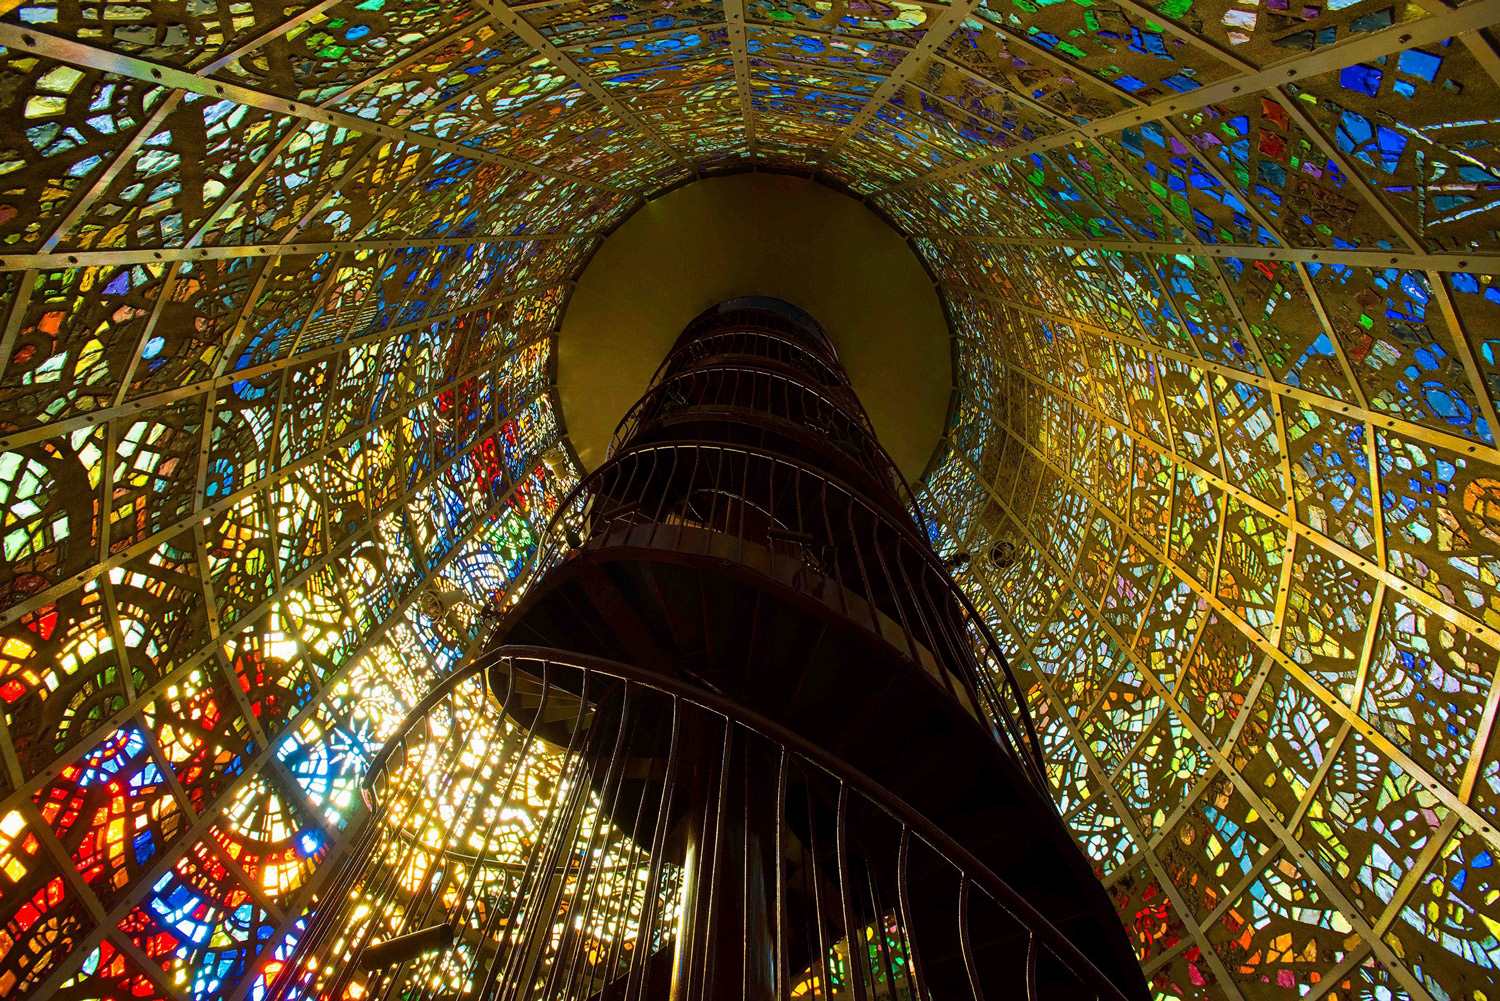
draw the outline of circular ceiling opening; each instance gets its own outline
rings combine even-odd
[[[785,175],[744,173],[695,181],[647,202],[602,243],[580,276],[563,320],[556,348],[558,394],[567,435],[586,470],[600,464],[617,421],[640,396],[672,343],[692,319],[719,302],[745,296],[781,298],[813,316],[833,341],[882,443],[909,481],[919,479],[943,431],[952,385],[950,335],[943,309],[929,275],[900,235],[861,202],[815,181]]]

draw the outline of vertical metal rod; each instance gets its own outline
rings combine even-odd
[[[514,977],[508,978],[511,996],[525,990],[529,997],[536,975],[536,969],[551,938],[551,931],[555,920],[556,900],[564,885],[564,851],[576,838],[577,825],[582,816],[578,805],[587,792],[587,782],[569,778],[578,761],[577,746],[589,700],[589,686],[593,672],[583,671],[578,711],[563,754],[556,785],[547,812],[548,822],[544,833],[533,846],[532,856],[536,857],[537,865],[532,876],[534,888],[528,896],[527,919],[523,932],[523,948],[511,951],[516,958]],[[569,787],[566,798],[560,803],[558,799],[565,784]],[[545,717],[546,701],[538,709],[538,718]]]
[[[713,479],[711,491],[711,504],[708,522],[709,532],[705,532],[703,542],[705,554],[711,553],[713,534],[727,532],[729,519],[729,503],[722,490],[722,484],[726,462],[723,453],[719,452],[713,465]],[[725,515],[723,525],[719,521],[720,516],[721,502]]]
[[[406,850],[393,860],[387,859],[387,852],[370,853],[361,869],[367,871],[382,862],[386,862],[385,871],[377,875],[374,885],[366,889],[366,893],[372,900],[381,901],[393,885],[399,882],[399,875],[415,848],[410,840],[404,842]],[[330,992],[341,996],[355,971],[355,964],[351,962],[338,967]],[[349,948],[350,959],[356,959],[368,944],[376,929],[376,922],[372,920],[358,935],[358,941]],[[411,769],[408,764],[407,751],[409,740],[409,733],[401,744],[403,758],[401,772],[415,786],[422,777],[421,769]],[[399,832],[417,807],[420,796],[408,795],[401,817],[390,829]],[[441,761],[453,760],[449,748],[452,743],[459,740],[459,727],[450,727],[443,740]],[[391,844],[400,843],[399,836],[393,836]],[[431,715],[424,722],[430,730]],[[453,696],[451,691],[445,698],[450,702]]]
[[[741,986],[740,995],[741,1001],[749,1001],[750,972],[752,967],[751,938],[751,841],[750,835],[751,823],[751,762],[753,742],[747,739],[744,743],[741,772],[739,777],[741,814],[740,818],[742,874],[740,893],[741,907]],[[759,884],[756,888],[757,893],[763,892],[763,880],[759,880],[761,874],[758,870],[756,874]]]
[[[872,520],[872,534],[873,548],[886,583],[887,589],[893,594],[899,594],[895,579],[886,560],[880,541],[879,532],[881,521],[877,518]],[[913,631],[905,610],[905,602],[898,600],[894,602],[901,624],[908,652],[914,664],[920,667],[921,661],[916,645]]]
[[[846,945],[848,970],[855,1001],[867,1001],[865,978],[867,972],[865,943],[852,904],[849,885],[849,854],[847,820],[849,794],[847,785],[840,780],[836,812],[836,876],[838,884]]]
[[[786,941],[786,888],[785,883],[786,833],[787,750],[782,744],[778,749],[778,757],[775,800],[775,871],[774,876],[775,892],[775,961],[774,965],[775,995],[777,1001],[787,1001],[788,993],[787,976],[789,962]]]
[[[908,883],[908,873],[910,849],[910,829],[902,823],[898,850],[897,869],[898,911],[902,931],[907,947],[908,967],[915,982],[915,997],[920,1001],[932,1001],[924,978],[923,969],[911,919],[910,894]]]
[[[523,767],[538,723],[544,714],[551,686],[550,663],[543,660],[542,696],[537,711],[528,724],[527,739],[522,752],[518,756],[507,787],[506,799],[514,785],[515,778]],[[527,856],[527,861],[517,885],[514,899],[504,922],[504,936],[513,939],[513,932],[517,927],[517,918],[525,895],[523,891],[528,886],[542,838],[538,836]],[[501,974],[501,957],[508,969],[515,947],[508,948],[497,944],[496,951],[489,963],[479,992],[480,996],[489,997],[497,976]],[[490,937],[490,922],[486,922],[484,941]],[[496,908],[492,918],[498,918],[500,909]],[[561,782],[553,791],[554,797],[560,789]],[[517,665],[512,661],[511,671],[518,670]]]
[[[848,590],[844,582],[841,567],[843,561],[842,554],[834,541],[839,537],[834,531],[828,511],[828,482],[820,478],[815,481],[818,486],[819,497],[818,512],[822,514],[825,532],[824,538],[830,540],[830,568],[832,569],[837,587],[840,611],[843,616],[848,617]]]
[[[738,523],[734,532],[737,542],[737,559],[744,560],[745,523],[746,505],[742,499],[750,496],[750,462],[740,463],[741,475],[739,493],[742,501],[738,509]],[[776,507],[768,500],[767,509],[771,522],[776,519]],[[774,490],[774,482],[771,489]]]
[[[616,735],[599,800],[599,805],[586,849],[574,899],[581,893],[586,894],[586,904],[578,920],[579,926],[568,961],[568,971],[562,997],[572,997],[575,977],[599,895],[596,891],[605,873],[610,847],[617,829],[612,820],[618,803],[624,770],[620,765],[620,757],[631,716],[634,685],[626,681],[623,693]],[[601,828],[605,834],[603,846],[598,850],[598,864],[595,863],[595,839]]]
[[[672,725],[666,774],[660,799],[652,844],[651,859],[641,920],[637,932],[636,946],[632,954],[626,989],[626,1001],[633,997],[638,998],[644,987],[644,970],[642,954],[649,951],[654,934],[658,884],[660,880],[671,807],[675,791],[681,721],[681,704],[675,694],[672,698]],[[641,974],[640,980],[636,976],[638,970]]]
[[[604,968],[607,985],[618,969],[624,937],[624,927],[632,898],[632,894],[622,894],[618,901],[617,918],[612,925],[612,939]],[[633,874],[638,870],[641,850],[641,823],[647,798],[644,789],[636,802],[636,807],[630,831],[630,847],[628,860],[624,869],[634,883]],[[655,739],[644,746],[655,747]],[[610,909],[607,905],[606,916]]]
[[[957,906],[957,917],[961,952],[974,1001],[984,1001],[984,995],[979,975],[974,962],[973,949],[969,933],[968,908],[970,889],[970,882],[967,874],[960,872],[960,878]]]
[[[675,934],[673,965],[668,1001],[690,1001],[693,984],[693,970],[702,950],[699,914],[702,907],[701,891],[703,883],[703,871],[708,853],[707,838],[708,816],[712,801],[705,795],[699,796],[703,788],[702,769],[695,769],[691,777],[693,786],[688,795],[699,797],[700,805],[696,808],[690,807],[682,822],[683,852],[684,856],[678,918]],[[685,723],[689,733],[689,746],[695,745],[694,736],[701,736],[702,717],[694,709]]]
[[[935,632],[923,610],[923,604],[932,602],[932,595],[924,585],[928,582],[924,580],[914,585],[902,567],[903,580],[910,594],[916,599],[913,607],[929,637],[928,647],[938,665],[942,682],[952,696],[959,697],[948,670],[943,670],[941,665],[945,663],[961,665],[969,663],[971,653],[952,642],[946,631],[940,629]],[[941,623],[943,619],[941,608],[933,607],[934,620]],[[939,643],[940,638],[948,642]]]
[[[719,875],[725,842],[730,765],[733,748],[733,726],[727,718],[722,718],[723,736],[717,786],[716,805],[709,859],[709,879],[707,899],[707,917],[702,929],[703,951],[702,978],[699,983],[698,998],[717,998],[716,960],[724,945],[716,940],[721,889]]]
[[[382,829],[386,810],[385,803],[377,803],[366,815],[363,828],[353,840],[338,873],[322,893],[309,929],[299,946],[297,955],[283,965],[268,987],[267,996],[272,999],[282,998],[294,985],[306,986],[310,983],[303,975],[308,969],[308,959],[316,957],[326,937],[335,926],[343,912],[342,903],[354,873],[368,864]]]
[[[662,520],[662,514],[674,489],[678,487],[677,480],[677,469],[681,448],[674,446],[666,450],[670,458],[671,466],[670,471],[666,477],[665,486],[661,493],[654,521],[659,524]],[[677,517],[677,523],[673,548],[680,549],[686,517],[684,512]],[[695,472],[698,453],[695,449],[694,454]],[[689,483],[692,478],[690,474]]]
[[[567,917],[564,924],[542,994],[547,997],[556,996],[559,978],[566,965],[567,975],[571,979],[573,965],[571,959],[576,957],[578,945],[587,933],[587,924],[574,917],[578,908],[578,899],[594,874],[594,848],[600,829],[606,825],[604,807],[614,787],[615,767],[624,740],[626,711],[622,707],[609,757],[604,763],[590,748],[591,740],[585,743],[584,753],[589,757],[589,773],[583,784],[586,790],[600,790],[576,873],[572,881],[572,893],[565,887],[557,905]],[[604,767],[604,775],[600,779],[596,772],[602,763]],[[585,911],[590,910],[593,902],[591,897],[584,906]],[[629,690],[627,686],[625,698],[628,707]]]
[[[854,520],[854,504],[852,499],[844,495],[849,544],[853,551],[860,577],[864,598],[870,618],[871,629],[877,637],[883,636],[880,624],[880,613],[876,600],[874,586],[866,566],[858,533]]]
[[[476,858],[464,887],[447,919],[461,932],[467,927],[470,915],[476,908],[474,888],[485,861],[481,852],[476,851]],[[503,763],[515,753],[524,739],[517,730],[504,724],[504,710],[509,704],[515,685],[516,671],[513,669],[507,673],[507,692],[495,717],[500,723],[501,734],[497,759]],[[489,845],[504,810],[496,809],[485,832],[483,843]],[[500,798],[502,803],[508,798],[515,774],[512,770],[512,776]],[[484,669],[479,675],[487,692],[489,671]]]
[[[897,981],[887,931],[889,924],[894,918],[887,920],[885,909],[882,904],[872,863],[867,857],[865,864],[866,884],[873,913],[876,915],[877,929],[877,938],[886,986],[886,996],[894,998],[897,990]]]
[[[487,861],[484,848],[477,848],[473,862],[469,866],[463,890],[456,894],[453,906],[445,910],[446,923],[460,933],[466,925],[457,919],[467,903],[477,874]],[[513,748],[515,744],[502,716],[495,714],[490,716],[480,744],[486,751],[497,743],[501,746],[500,760],[505,760],[506,751]],[[429,925],[431,908],[441,897],[441,886],[430,895],[419,921],[403,923],[403,930],[413,925],[421,929]],[[496,810],[481,843],[488,846],[501,810]],[[430,980],[417,997],[425,1000],[436,988],[436,984]],[[402,966],[398,966],[387,987],[387,996],[398,980]],[[450,827],[444,850],[451,848],[454,837],[458,832]],[[467,811],[468,796],[463,808],[455,813],[455,819],[463,817]],[[484,690],[485,673],[481,673],[476,679]],[[471,791],[484,783],[471,782]],[[494,736],[497,729],[502,733],[497,741]],[[446,883],[447,875],[446,870],[443,878]]]
[[[806,799],[809,841],[806,853],[807,867],[812,885],[813,911],[816,928],[816,938],[819,951],[819,960],[815,967],[819,972],[826,998],[833,1001],[832,976],[832,966],[829,947],[825,933],[824,906],[818,860],[820,853],[817,835],[817,820],[814,807],[815,797],[809,782]]]
[[[1026,1001],[1038,1001],[1038,986],[1037,982],[1038,970],[1038,956],[1039,942],[1036,930],[1028,930],[1028,936],[1025,975],[1025,981]]]
[[[585,759],[581,749],[575,750],[588,704],[588,691],[593,672],[584,671],[579,707],[558,774],[558,786],[569,785],[568,795],[562,804],[549,810],[547,845],[537,876],[536,887],[531,896],[537,903],[530,920],[530,940],[524,952],[513,989],[514,996],[532,996],[540,967],[547,958],[547,951],[553,940],[561,897],[566,890],[569,862],[583,816],[583,806],[589,795],[593,763]],[[592,734],[583,739],[585,748]]]

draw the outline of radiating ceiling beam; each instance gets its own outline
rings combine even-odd
[[[423,61],[453,42],[475,35],[478,30],[490,22],[490,18],[481,13],[478,17],[436,37],[398,60],[383,66],[343,89],[317,106],[321,108],[333,107],[343,100],[379,83],[388,77]],[[502,72],[512,68],[520,63],[510,63]]]
[[[269,43],[285,36],[343,2],[343,0],[319,0],[234,47],[202,63],[195,60],[186,67],[199,74],[211,75]]]
[[[143,143],[157,133],[168,116],[176,109],[187,92],[174,89],[152,112],[127,143],[114,154],[110,161],[83,193],[76,197],[50,235],[37,249],[42,253],[52,252],[85,214],[90,206],[110,188],[116,177],[128,167]],[[341,0],[323,0],[205,64],[189,64],[188,69],[200,76],[210,75],[305,23],[311,18],[336,5]],[[341,99],[370,84],[375,79],[450,41],[455,36],[472,30],[475,25],[463,25],[461,29],[438,40],[319,104],[320,109],[333,107]],[[253,178],[257,179],[298,132],[290,128],[237,187],[236,196],[246,191]],[[237,196],[222,198],[202,228],[218,219],[224,207],[237,201]]]
[[[832,159],[845,144],[862,131],[869,122],[900,90],[910,79],[920,71],[979,5],[984,0],[955,0],[931,21],[919,40],[885,78],[860,110],[819,155],[813,169],[818,172]]]
[[[1239,72],[1246,73],[1256,70],[1255,65],[1204,35],[1186,28],[1157,10],[1137,0],[1113,0],[1119,7],[1148,22],[1149,26],[1160,28],[1163,33],[1177,39],[1187,46],[1198,50]]]
[[[747,20],[747,26],[751,31],[779,32],[790,36],[800,35],[836,39],[846,42],[856,41],[859,36],[819,27],[755,20]],[[805,69],[811,69],[819,72],[847,70],[878,78],[881,74],[852,67],[843,67],[831,64],[804,63],[798,65]],[[879,42],[881,47],[908,53],[915,49],[915,44],[896,40],[889,40],[882,38]],[[763,58],[757,54],[756,59]]]
[[[1190,245],[1181,243],[1070,237],[1039,237],[972,234],[952,235],[938,232],[918,235],[934,241],[951,241],[1021,247],[1052,247],[1062,250],[1098,249],[1145,255],[1205,257],[1332,264],[1378,269],[1394,267],[1408,270],[1467,271],[1487,274],[1500,273],[1500,253],[1429,253],[1417,251],[1400,251],[1253,245],[1224,243]]]
[[[294,128],[287,130],[262,156],[259,161],[239,182],[231,192],[220,199],[217,205],[185,242],[185,247],[198,247],[228,210],[239,203],[261,180],[267,171],[280,161],[281,154],[303,131]],[[484,25],[487,19],[481,18],[456,31],[445,34],[400,60],[342,89],[317,105],[321,109],[334,109],[346,98],[376,83],[387,75],[405,68],[467,33]],[[381,144],[373,141],[367,144],[363,153],[358,153],[345,164],[343,172],[345,178],[352,177],[366,158],[377,151]],[[318,200],[318,208],[327,199]],[[7,356],[0,350],[0,360]]]
[[[218,808],[201,813],[172,846],[151,859],[142,875],[88,935],[46,979],[36,996],[50,997],[75,974],[102,937],[124,919],[166,871],[223,819]],[[374,626],[342,664],[326,678],[316,694],[306,704],[294,710],[284,729],[291,734],[303,720],[313,718],[328,696],[362,659],[424,594],[427,588],[463,550],[464,545],[486,521],[489,515],[502,509],[523,480],[516,482],[474,518],[473,523],[451,549],[426,572],[408,595],[401,599],[390,616]],[[230,802],[239,790],[263,773],[280,741],[261,746],[239,775],[214,799],[215,806]],[[318,882],[316,872],[330,872],[334,866],[319,866],[308,885],[298,889],[285,907],[286,913],[299,918]],[[359,825],[349,824],[334,842],[334,852],[347,843]],[[281,943],[273,938],[263,951],[270,955]],[[408,493],[403,490],[392,503],[405,504]],[[242,989],[255,978],[246,976],[240,985]],[[369,530],[375,526],[373,520],[367,523]],[[277,791],[282,791],[278,775]]]
[[[619,50],[625,42],[633,43],[693,33],[706,35],[713,31],[726,30],[728,26],[726,22],[710,20],[702,23],[692,24],[679,24],[669,27],[616,35],[611,34],[603,37],[588,38],[567,42],[557,47],[564,52],[588,50],[595,47],[612,47]]]
[[[1064,468],[1008,426],[1005,431],[1077,494],[1090,502],[1097,516],[1101,516],[1127,534],[1138,548],[1172,571],[1173,575],[1208,601],[1222,617],[1238,629],[1271,660],[1283,668],[1344,721],[1345,730],[1355,730],[1452,808],[1451,820],[1456,824],[1460,818],[1482,833],[1493,846],[1500,847],[1495,833],[1468,804],[1467,796],[1458,796],[1418,765],[1380,731],[1349,706],[1360,704],[1357,698],[1347,702],[1311,680],[1311,675],[1234,613],[1215,595],[1201,590],[1177,562],[1079,482]],[[1170,686],[1163,684],[1144,662],[1137,665],[1214,757],[1220,756],[1219,748],[1233,745],[1228,739],[1220,746],[1202,736],[1195,721],[1178,704]],[[1363,930],[1361,938],[1368,943],[1381,943],[1386,929],[1399,912],[1407,879],[1419,879],[1427,865],[1420,865],[1408,873],[1380,920],[1374,924],[1374,935]],[[1299,859],[1306,859],[1306,852],[1291,834],[1311,804],[1315,787],[1310,787],[1290,822],[1276,825],[1277,833]],[[1367,677],[1379,616],[1374,614],[1366,628],[1359,669],[1358,690],[1362,691]],[[1261,802],[1242,775],[1225,758],[1221,764],[1262,817],[1275,816]],[[1030,372],[1017,366],[1016,371],[1040,386],[1087,410],[1091,409]],[[997,503],[1006,505],[966,454],[954,450]],[[1429,838],[1421,854],[1429,865],[1447,841],[1446,833]],[[1115,636],[1122,650],[1135,661],[1135,645],[1124,641],[1107,620],[1101,620],[1104,627]],[[1133,440],[1145,444],[1139,434],[1092,410],[1094,417],[1112,424]],[[1030,543],[1050,562],[1056,562],[1033,536]],[[1378,614],[1385,585],[1378,586],[1374,608]],[[1024,535],[1031,536],[1023,520],[1016,519]],[[1321,870],[1311,870],[1308,875],[1321,876]],[[1343,898],[1335,894],[1327,894],[1336,902]],[[1335,747],[1328,752],[1329,761],[1334,757]],[[1285,562],[1290,562],[1292,554],[1288,551]],[[1220,909],[1229,904],[1228,900],[1221,902]],[[1388,955],[1381,960],[1390,964]],[[1320,770],[1326,776],[1327,767]]]
[[[103,170],[98,172],[90,184],[75,197],[59,219],[53,224],[51,232],[38,246],[38,254],[19,255],[23,258],[46,258],[56,248],[99,198],[105,194],[125,170],[131,166],[142,146],[160,131],[163,125],[179,107],[184,96],[183,91],[172,91],[156,106],[125,143],[111,157]],[[19,264],[14,269],[22,269],[39,265]],[[13,269],[0,261],[0,269],[7,270]],[[0,366],[5,362],[0,356]]]
[[[501,0],[474,0],[476,5],[543,55],[564,75],[576,83],[608,109],[619,119],[665,151],[678,164],[696,173],[695,165],[685,158],[653,128],[643,121],[570,56],[548,39],[530,22]]]
[[[1026,304],[968,286],[947,284],[948,288],[966,295],[987,299],[1046,320],[1080,328],[1101,337],[1189,365],[1231,381],[1235,381],[1344,417],[1362,421],[1374,427],[1456,453],[1471,456],[1493,463],[1500,463],[1500,449],[1457,435],[1303,388],[1284,384],[1269,376],[1252,373],[1204,358],[1200,358],[1156,343],[1069,315]],[[1478,625],[1494,638],[1494,645],[1500,646],[1500,632]]]
[[[1132,439],[1135,443],[1194,476],[1297,536],[1322,549],[1337,560],[1364,573],[1375,584],[1382,584],[1405,599],[1482,640],[1493,648],[1500,648],[1500,634],[1467,615],[1446,605],[1439,599],[1344,545],[1301,523],[1294,516],[1267,504],[1253,494],[1222,476],[1177,453],[1174,446],[1163,445],[1097,408],[1094,404],[1078,398],[1018,365],[1011,365],[1024,378]],[[1434,786],[1441,785],[1402,752],[1396,751],[1397,759],[1403,767],[1422,775]],[[1500,835],[1496,835],[1496,846],[1500,848]],[[1448,797],[1456,802],[1459,798],[1450,793]],[[1247,623],[1243,628],[1254,631]]]
[[[752,160],[756,157],[755,125],[748,54],[748,31],[743,0],[723,0],[724,9],[729,38],[729,43],[734,65],[736,85],[747,149]]]
[[[1230,1001],[1243,1001],[1244,997],[1200,925],[1193,917],[1193,912],[1157,856],[1147,848],[1147,839],[1134,815],[1121,797],[1119,789],[1106,773],[1089,742],[1078,732],[1079,721],[1069,711],[1069,707],[1043,672],[1018,665],[1035,679],[1084,762],[1085,767],[1109,801],[1114,813],[1140,848],[1142,858],[1171,903],[1177,918],[1188,931],[1190,940],[1197,944],[1216,981]],[[1058,565],[1039,546],[1024,522],[985,480],[970,461],[970,468],[1007,519],[1013,522],[1034,547],[1049,557],[1049,562]],[[1001,603],[987,584],[971,576],[986,591],[997,614],[1003,616]],[[1060,587],[1051,611],[1053,615],[1071,585]],[[1074,579],[1067,570],[1059,570],[1056,580],[1067,581]],[[978,526],[977,520],[970,523],[970,537]],[[1019,637],[1024,634],[1011,627],[1012,634]],[[950,533],[954,527],[948,522]]]
[[[280,484],[304,469],[336,454],[341,449],[364,436],[392,425],[406,417],[410,408],[424,399],[455,389],[464,382],[518,352],[550,338],[550,332],[506,351],[499,361],[487,363],[439,386],[424,389],[397,404],[392,402],[390,412],[312,450],[298,459],[211,503],[205,503],[192,512],[154,531],[149,535],[41,591],[31,594],[0,611],[0,626],[11,624],[82,585],[148,552],[182,532],[228,511],[241,501],[257,492]],[[201,489],[196,497],[201,502],[203,495]]]
[[[1225,753],[1181,703],[1178,693],[1164,682],[1106,618],[1099,619],[1100,624],[1164,703],[1164,711],[1175,713],[1192,736],[1276,838],[1301,873],[1318,887],[1326,901],[1338,910],[1414,998],[1432,999],[1425,987],[1397,957],[1356,907],[1313,859],[1288,826],[1284,824]],[[1019,442],[1098,513],[1130,535],[1137,546],[1184,581],[1227,618],[1233,615],[1216,595],[1203,593],[1179,565],[1081,486],[1065,471],[1013,432]],[[956,447],[953,452],[969,467],[982,486],[1013,521],[1029,543],[1055,571],[1065,573],[1047,547],[1032,532],[1025,520],[1014,514],[966,453]],[[1272,656],[1292,664],[1291,659],[1273,648]],[[1242,629],[1250,629],[1234,615],[1234,624]],[[1343,715],[1358,714],[1342,705]],[[1260,646],[1266,642],[1256,634]]]
[[[494,236],[479,235],[441,239],[420,238],[372,239],[307,243],[273,243],[151,249],[100,250],[6,255],[0,258],[0,271],[65,268],[77,266],[117,266],[198,260],[219,260],[248,257],[267,258],[367,250],[394,250],[517,243],[548,242],[572,239],[590,239],[601,235],[593,232],[565,232],[561,233]]]
[[[1460,36],[1459,40],[1495,83],[1500,84],[1500,56],[1491,40],[1484,33],[1474,32]],[[1446,16],[1454,6],[1445,0],[1414,0],[1415,4],[1435,16]]]
[[[1058,114],[1053,115],[1061,131],[1030,142],[949,165],[887,189],[882,195],[902,192],[973,171],[990,164],[1006,162],[1097,137],[1118,133],[1123,129],[1163,119],[1237,97],[1271,90],[1285,83],[1327,73],[1355,63],[1369,62],[1411,47],[1433,44],[1500,23],[1500,0],[1479,0],[1445,14],[1364,34],[1337,45],[1269,65],[1254,72],[1235,75],[1188,92],[1172,95],[1146,105],[1109,115],[1078,128]]]
[[[20,782],[0,800],[0,809],[7,809],[27,800],[56,776],[64,764],[108,737],[172,687],[215,658],[224,640],[222,633],[215,627],[214,636],[192,653],[181,658],[169,673],[137,693],[129,705],[96,722],[59,754],[57,763]],[[362,529],[325,550],[306,568],[274,589],[260,603],[241,614],[230,634],[236,634],[252,628],[274,609],[288,591],[299,587],[321,572],[334,566],[368,537],[382,517],[401,508],[413,493],[439,482],[459,462],[472,454],[474,445],[452,454],[435,465],[429,474],[370,511]],[[240,492],[240,499],[274,489],[276,485],[267,478]],[[518,403],[519,410],[541,399],[551,391],[544,385]],[[494,430],[496,434],[508,414],[497,414]],[[471,372],[453,381],[454,386],[477,374]],[[329,444],[328,452],[342,446],[342,441]],[[200,540],[197,551],[204,553],[205,547]],[[7,726],[0,716],[0,730]],[[514,483],[505,496],[513,492]]]
[[[530,173],[569,180],[592,187],[625,190],[609,184],[572,173],[545,168],[497,153],[466,147],[412,131],[311,104],[283,98],[237,84],[214,80],[180,69],[9,24],[0,24],[0,46],[23,52],[29,52],[75,66],[102,71],[153,85],[167,87],[254,107],[281,116],[340,127],[353,133],[424,148],[478,162],[499,164]]]
[[[1413,268],[1430,272],[1448,270],[1435,263],[1441,255],[1427,254],[1419,233],[1389,205],[1379,189],[1367,181],[1350,158],[1320,131],[1300,103],[1279,87],[1274,96],[1292,119],[1329,159],[1366,203],[1408,247],[1418,259]],[[1429,282],[1432,294],[1450,331],[1450,347],[1465,371],[1470,390],[1491,433],[1500,435],[1500,418],[1452,300],[1449,289],[1439,276]],[[1491,263],[1475,269],[1488,273],[1496,271]],[[1306,278],[1310,296],[1318,302],[1316,290]],[[1483,36],[1478,36],[1484,48],[1489,51],[1489,42]],[[1456,270],[1469,270],[1466,266]]]
[[[1383,509],[1384,495],[1380,481],[1380,464],[1374,427],[1369,425],[1363,440],[1374,524],[1380,529],[1376,533],[1376,565],[1383,571],[1388,568]],[[1255,333],[1221,267],[1215,263],[1207,269],[1247,341],[1254,346],[1253,353],[1259,365],[1270,371]],[[1101,144],[1100,153],[1122,177],[1131,177],[1131,186],[1160,212],[1163,218],[1173,218],[1173,208],[1156,190],[1139,188],[1134,174],[1112,147]],[[1293,497],[1293,484],[1287,457],[1291,454],[1280,398],[1274,393],[1270,396],[1283,476],[1284,496]],[[1331,331],[1335,329],[1308,265],[1294,262],[1293,267],[1323,330]],[[1340,370],[1360,410],[1368,411],[1369,403],[1340,338],[1333,338],[1332,345]],[[1282,563],[1271,640],[1278,644],[1285,617],[1292,566],[1289,559]],[[1292,245],[1278,223],[1251,201],[1244,211],[1282,246]],[[1213,569],[1215,581],[1220,569],[1229,518],[1220,517]],[[1204,159],[1201,167],[1228,191],[1236,188],[1212,157]],[[1176,122],[1169,119],[1162,122],[1164,131],[1175,142],[1191,147],[1191,139],[1182,133]],[[1220,464],[1227,483],[1228,473],[1218,432],[1218,407],[1211,405],[1207,410],[1213,420]],[[1185,228],[1186,240],[1201,251],[1207,246],[1194,227]],[[1178,316],[1186,315],[1172,297],[1169,283],[1156,276]],[[1285,543],[1290,552],[1296,541],[1290,535]],[[1202,358],[1196,341],[1192,341],[1193,352]]]
[[[422,92],[422,97],[433,96],[430,102],[416,107],[408,119],[408,123],[427,122],[436,117],[443,117],[449,108],[460,105],[469,97],[505,87],[514,73],[519,70],[523,74],[531,63],[546,60],[533,51],[527,50],[522,57],[495,70],[494,74],[478,74],[468,83],[452,89],[444,89],[440,95],[436,93],[436,88],[428,88]],[[552,90],[536,92],[528,95],[524,101],[507,110],[518,117],[535,105],[563,94],[576,93],[579,101],[586,99],[581,91],[560,88]],[[475,128],[470,128],[455,139],[460,142],[489,125],[502,124],[498,121],[481,123]],[[482,115],[474,115],[475,120]]]

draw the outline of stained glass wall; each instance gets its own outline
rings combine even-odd
[[[361,809],[355,789],[373,750],[434,679],[453,669],[514,589],[540,524],[574,476],[549,387],[550,340],[574,276],[601,236],[649,195],[705,171],[753,165],[818,173],[885,211],[939,278],[959,351],[961,391],[925,492],[941,546],[1011,648],[1046,740],[1058,805],[1113,892],[1162,997],[1495,999],[1500,970],[1500,745],[1494,737],[1500,628],[1500,507],[1497,166],[1500,1],[966,0],[956,3],[795,0],[163,2],[11,0],[0,19],[0,505],[0,996],[253,998],[299,937],[302,916]]]

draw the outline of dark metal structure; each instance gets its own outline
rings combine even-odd
[[[1023,697],[995,643],[933,554],[906,486],[879,445],[829,340],[812,319],[784,303],[749,298],[719,305],[690,324],[619,428],[607,461],[570,493],[538,549],[535,582],[500,625],[489,652],[429,695],[369,772],[370,819],[296,955],[271,986],[280,996],[565,998],[1140,999],[1148,993],[1112,906],[1052,809]]]

